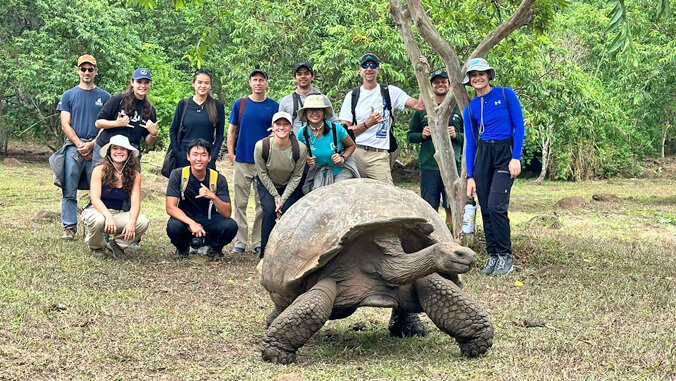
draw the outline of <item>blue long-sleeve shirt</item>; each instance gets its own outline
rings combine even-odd
[[[476,149],[474,133],[479,132],[481,140],[502,140],[513,138],[514,142],[512,153],[512,159],[520,159],[522,151],[525,131],[523,113],[519,100],[513,90],[509,88],[493,87],[484,97],[475,97],[463,111],[464,128],[467,145],[466,154],[467,174],[472,176]],[[482,133],[481,122],[482,116],[484,129]],[[483,114],[481,104],[483,100]]]

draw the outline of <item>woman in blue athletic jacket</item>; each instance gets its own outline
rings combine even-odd
[[[524,125],[523,114],[519,100],[512,89],[491,86],[490,81],[495,78],[495,70],[483,58],[473,58],[466,63],[467,71],[462,84],[472,86],[476,91],[476,96],[465,109],[463,115],[465,129],[467,173],[467,194],[469,198],[475,191],[480,205],[486,240],[486,247],[490,259],[480,273],[487,275],[508,275],[513,269],[509,219],[508,212],[510,193],[514,178],[518,177],[521,171],[520,159],[524,138]]]

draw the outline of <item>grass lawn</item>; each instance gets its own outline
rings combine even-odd
[[[388,310],[364,308],[348,319],[328,322],[298,353],[298,363],[288,366],[268,364],[260,359],[260,343],[265,332],[264,319],[273,306],[266,291],[259,285],[256,270],[257,256],[250,252],[241,255],[229,254],[229,263],[213,263],[196,260],[176,262],[165,229],[164,194],[167,182],[144,162],[142,208],[152,224],[142,243],[143,251],[134,259],[123,261],[93,259],[85,246],[80,226],[76,242],[60,242],[60,190],[52,185],[52,174],[46,162],[26,163],[18,167],[0,166],[0,380],[398,380],[676,380],[676,179],[620,179],[572,183],[548,182],[536,187],[527,180],[518,180],[513,190],[511,212],[516,271],[506,278],[483,277],[477,272],[487,257],[480,247],[478,266],[464,277],[465,289],[488,314],[495,328],[494,346],[484,358],[463,359],[454,340],[439,331],[425,316],[431,334],[424,338],[394,339],[387,332]],[[588,202],[579,208],[555,210],[555,202],[566,196],[581,196]],[[563,227],[556,230],[531,218],[556,212]],[[592,194],[611,193],[620,199],[604,202],[592,201]],[[143,159],[159,163],[163,154],[154,152]],[[544,320],[544,327],[527,327],[532,319]],[[219,167],[231,183],[230,168]],[[81,207],[87,203],[87,192],[81,192]]]

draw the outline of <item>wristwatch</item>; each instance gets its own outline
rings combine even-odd
[[[472,179],[474,178],[473,174],[466,174],[466,179]]]
[[[348,157],[344,156],[344,154],[341,154],[339,155],[345,162],[347,158]]]

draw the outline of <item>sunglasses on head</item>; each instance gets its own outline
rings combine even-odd
[[[374,69],[378,68],[378,64],[373,62],[371,63],[365,63],[361,64],[361,68],[365,69],[372,68],[370,69]]]
[[[85,72],[89,72],[91,73],[95,71],[97,69],[93,67],[86,68],[84,67],[80,67],[80,71],[84,73]]]

